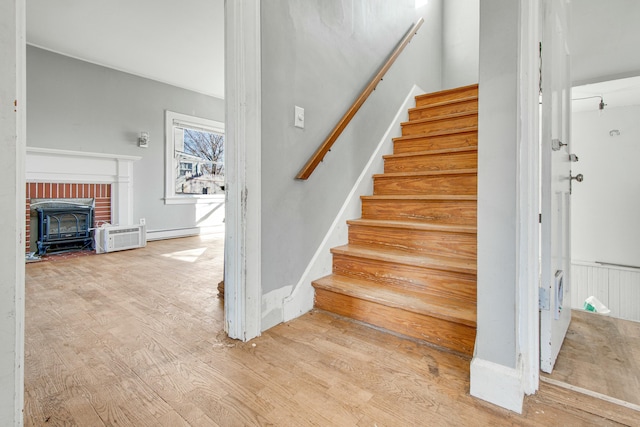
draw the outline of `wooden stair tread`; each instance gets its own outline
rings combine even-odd
[[[424,123],[436,122],[441,121],[447,121],[453,119],[469,116],[478,116],[478,110],[472,110],[470,111],[462,112],[436,116],[434,117],[430,117],[412,120],[401,123],[401,126],[412,125]]]
[[[410,229],[418,231],[439,231],[457,233],[476,234],[476,227],[474,226],[451,224],[432,223],[424,222],[407,221],[387,220],[361,219],[349,220],[348,219],[347,224],[352,225],[361,225],[373,227],[399,228],[404,229]]]
[[[450,94],[452,95],[459,92],[464,92],[468,90],[476,90],[477,92],[479,86],[478,83],[468,85],[455,88],[441,90],[436,92],[432,92],[416,96],[416,100],[432,98],[437,96]]]
[[[391,138],[394,142],[427,138],[442,136],[459,134],[477,132],[479,128],[476,126],[468,126],[468,127],[453,129],[436,131],[410,135],[405,135],[398,137]]]
[[[428,171],[406,172],[391,172],[380,174],[376,174],[372,176],[375,178],[394,178],[401,177],[424,176],[451,175],[477,174],[477,169],[476,168],[472,169],[468,169],[446,170]]]
[[[401,293],[378,283],[340,275],[333,274],[319,279],[313,282],[314,287],[341,294],[412,312],[466,325],[476,328],[476,305],[451,298],[446,298],[428,294],[405,291]]]
[[[408,200],[421,201],[477,201],[477,195],[365,195],[360,197],[363,200],[387,200],[404,201]]]
[[[463,146],[465,147],[446,148],[442,149],[430,150],[411,152],[396,154],[384,155],[383,158],[386,159],[390,159],[403,158],[417,156],[437,155],[444,154],[449,154],[469,152],[477,152],[478,148],[477,146]]]
[[[413,107],[408,110],[410,113],[416,111],[426,110],[447,105],[466,102],[471,101],[478,100],[478,96],[476,95],[474,96],[469,96],[467,97],[450,99],[450,100],[441,101],[418,107]]]
[[[348,244],[330,249],[333,256],[333,274],[314,281],[315,307],[469,355],[473,354],[476,333],[477,275],[477,167],[478,139],[478,84],[416,96],[416,107],[408,110],[409,120],[401,124],[403,136],[393,138],[394,154],[384,156],[384,173],[373,175],[373,195],[362,196],[362,218],[346,221],[349,228]]]
[[[465,274],[476,275],[477,271],[475,260],[447,257],[423,253],[410,253],[401,250],[386,248],[385,249],[349,244],[330,249],[333,255],[341,255],[399,264],[444,271],[456,272]]]

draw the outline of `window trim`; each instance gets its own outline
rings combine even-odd
[[[197,195],[191,194],[185,195],[175,193],[175,184],[176,180],[174,163],[175,155],[174,157],[175,149],[173,135],[173,127],[175,122],[183,124],[196,129],[211,130],[220,133],[225,134],[225,124],[222,122],[165,110],[165,168],[164,172],[165,180],[165,191],[164,200],[166,205],[175,204],[208,204],[220,202],[224,202],[225,198],[225,194]]]

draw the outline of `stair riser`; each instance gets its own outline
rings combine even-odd
[[[476,201],[408,201],[386,200],[370,200],[362,199],[362,218],[367,219],[394,220],[427,221],[442,224],[469,225],[476,225],[477,212]]]
[[[375,247],[404,250],[410,252],[414,251],[475,260],[477,251],[477,234],[449,232],[417,230],[396,228],[374,227],[363,225],[349,225],[349,244],[363,245]]]
[[[473,169],[477,168],[477,152],[450,153],[434,155],[419,155],[415,156],[385,159],[384,169],[384,173],[403,172],[438,171],[466,169]]]
[[[477,114],[459,117],[425,122],[407,122],[402,125],[402,135],[405,136],[454,130],[470,127],[477,126],[478,120]]]
[[[401,177],[391,177],[379,176],[374,178],[374,195],[395,195],[399,194],[406,195],[476,195],[477,191],[477,178],[476,174],[450,174],[445,175],[431,175],[421,176],[421,175]]]
[[[435,103],[436,103],[469,97],[472,96],[478,96],[478,90],[477,86],[473,87],[466,87],[458,90],[445,92],[446,93],[438,93],[419,95],[415,97],[416,103],[416,107],[420,107]]]
[[[407,140],[398,140],[394,141],[394,154],[400,154],[412,152],[418,152],[423,151],[472,146],[477,147],[478,141],[477,132],[465,132],[456,134],[419,138]]]
[[[441,115],[466,112],[477,111],[478,105],[478,100],[476,99],[450,104],[441,105],[433,107],[421,109],[413,109],[409,111],[409,120],[413,120],[434,117]]]
[[[365,258],[353,257],[342,254],[333,254],[333,273],[381,283],[399,290],[407,290],[445,297],[450,297],[474,303],[476,299],[476,276],[472,274],[460,273],[449,271],[437,270],[411,265],[398,264]]]
[[[472,355],[476,332],[475,328],[424,315],[414,313],[332,292],[318,289],[316,293],[315,307],[363,322],[455,351],[470,356]]]

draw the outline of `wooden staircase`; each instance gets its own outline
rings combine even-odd
[[[314,282],[316,307],[467,355],[472,355],[476,331],[476,269],[477,247],[476,227],[477,203],[477,123],[478,90],[477,84],[416,97],[416,107],[409,110],[409,121],[402,124],[402,136],[394,139],[394,154],[385,156],[384,174],[374,175],[374,195],[362,197],[362,218],[349,221],[349,241],[347,245],[333,248],[333,273]]]

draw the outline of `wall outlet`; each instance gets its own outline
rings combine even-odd
[[[144,218],[140,218],[139,220],[139,224],[142,225],[146,225],[146,219]]]

